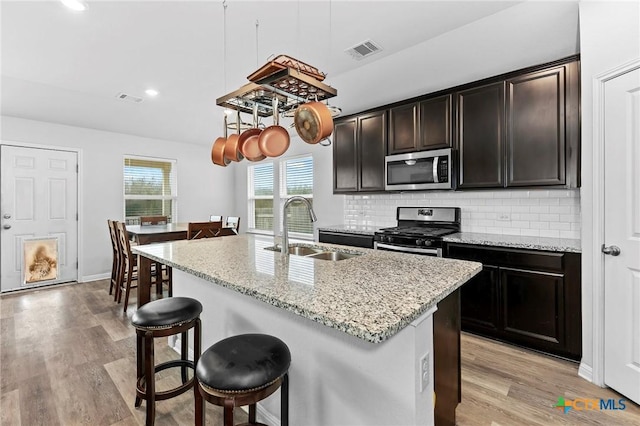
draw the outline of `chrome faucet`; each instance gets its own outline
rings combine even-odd
[[[309,200],[301,196],[292,196],[286,200],[284,204],[282,213],[283,217],[283,224],[282,243],[281,252],[283,256],[288,255],[289,248],[288,235],[288,228],[287,209],[289,205],[296,201],[300,201],[304,203],[307,207],[309,211],[310,218],[312,222],[316,222],[317,218],[312,206]]]

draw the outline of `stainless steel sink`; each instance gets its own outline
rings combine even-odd
[[[351,258],[363,254],[361,253],[350,253],[337,251],[333,251],[325,249],[305,246],[291,245],[288,250],[289,254],[316,259],[323,260],[337,261]],[[265,247],[266,250],[276,251],[280,250],[280,246]]]
[[[290,255],[291,254],[302,256],[312,255],[315,254],[320,253],[324,250],[320,249],[317,249],[309,247],[299,246],[290,246],[288,251]]]
[[[334,251],[324,251],[316,254],[312,254],[307,256],[307,257],[316,259],[336,261],[348,259],[357,256],[361,254],[340,252]]]

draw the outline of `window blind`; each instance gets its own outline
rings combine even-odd
[[[273,200],[274,192],[274,168],[273,163],[265,163],[248,167],[249,199],[250,219],[249,228],[267,231],[273,231],[274,219],[274,204]]]
[[[280,193],[281,201],[280,206],[283,207],[286,199],[292,196],[297,195],[305,197],[313,204],[313,157],[304,157],[282,160],[280,169],[281,173],[280,180]],[[288,229],[290,233],[296,233],[308,235],[313,235],[313,224],[310,219],[308,210],[303,203],[295,202],[288,207],[287,212]]]
[[[139,223],[139,216],[167,216],[171,223],[177,204],[177,184],[175,160],[171,160],[131,157],[125,157],[123,174],[124,190],[125,219],[127,224]]]

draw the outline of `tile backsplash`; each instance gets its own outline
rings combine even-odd
[[[531,190],[463,191],[448,191],[392,193],[364,195],[346,195],[344,202],[345,225],[364,225],[376,227],[396,226],[396,207],[401,206],[428,206],[461,207],[462,231],[499,234],[569,238],[580,238],[581,219],[580,214],[580,194],[578,189],[566,190],[556,190],[537,189]]]

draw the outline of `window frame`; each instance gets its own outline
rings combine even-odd
[[[286,194],[286,162],[306,158],[310,158],[312,162],[312,173],[313,173],[315,160],[313,154],[309,153],[301,154],[269,161],[273,166],[273,196],[256,196],[253,194],[254,188],[254,168],[264,163],[248,165],[247,170],[247,210],[248,218],[247,233],[275,236],[279,234],[282,235],[282,219],[281,215],[284,202],[292,195]],[[274,221],[273,228],[269,230],[255,229],[255,205],[252,201],[257,199],[273,199],[273,209]],[[311,233],[288,232],[290,238],[305,240],[314,240],[315,230],[314,228]],[[313,201],[313,191],[315,188],[314,180],[312,177],[312,193],[301,195]]]
[[[168,218],[168,223],[177,223],[178,185],[178,176],[177,159],[124,154],[122,164],[122,177],[123,181],[122,185],[123,205],[123,217],[126,224],[139,224],[139,215],[137,218],[132,216],[126,217],[127,200],[150,200],[171,201],[171,213]],[[127,160],[152,161],[152,162],[167,163],[171,165],[169,172],[170,173],[169,180],[173,185],[171,185],[171,195],[148,195],[126,194],[126,181],[125,177],[126,165]],[[155,214],[149,213],[149,217]]]

